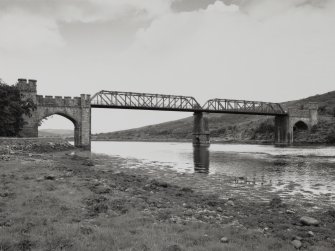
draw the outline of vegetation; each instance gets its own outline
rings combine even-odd
[[[274,131],[274,126],[273,122],[272,122],[268,120],[261,122],[257,128],[255,130],[255,134],[260,133],[273,133]]]
[[[329,133],[326,139],[327,141],[327,143],[334,144],[335,144],[335,129],[332,129]]]
[[[31,116],[31,112],[35,107],[34,102],[30,99],[23,101],[21,98],[20,92],[16,86],[12,86],[6,85],[0,78],[0,136],[7,137],[18,136],[20,131],[24,124],[23,115]]]

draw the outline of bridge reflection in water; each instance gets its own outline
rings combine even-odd
[[[198,146],[193,148],[193,153],[194,169],[195,173],[198,173],[209,174],[209,167],[210,163],[209,152],[209,148],[207,147]]]

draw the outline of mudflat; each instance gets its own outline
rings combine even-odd
[[[155,179],[154,175],[129,168],[122,168],[122,159],[96,155],[70,150],[54,152],[14,152],[3,155],[0,160],[0,250],[166,250],[294,250],[298,249],[313,250],[335,250],[335,211],[332,207],[310,210],[303,205],[286,201],[272,194],[270,201],[258,201],[247,196],[239,196],[232,191],[233,196],[224,199],[218,194],[202,193],[187,185],[171,183],[167,180]],[[226,185],[227,193],[235,187]]]

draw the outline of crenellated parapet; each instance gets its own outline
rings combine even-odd
[[[83,94],[79,97],[73,97],[65,96],[66,97],[59,96],[49,96],[37,95],[37,105],[39,106],[54,107],[90,107],[90,95],[87,95]]]
[[[289,116],[294,117],[310,117],[312,112],[317,112],[318,108],[318,105],[319,104],[311,102],[299,107],[290,107],[288,108],[288,112]]]
[[[289,108],[288,109],[288,113],[290,117],[309,117],[309,110],[303,109],[301,109],[297,107],[291,107]]]

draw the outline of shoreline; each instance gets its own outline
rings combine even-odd
[[[76,150],[42,153],[25,152],[10,154],[8,161],[0,161],[1,182],[0,249],[18,249],[24,245],[32,249],[103,250],[170,250],[173,246],[179,250],[248,250],[252,249],[265,250],[295,250],[291,241],[298,238],[304,248],[320,250],[332,250],[335,246],[335,211],[330,208],[310,211],[309,209],[281,199],[273,194],[268,202],[256,201],[246,196],[231,193],[235,188],[224,184],[225,194],[202,193],[184,184],[174,184],[161,178],[156,178],[155,173],[127,167],[124,159],[118,157],[93,154]],[[318,226],[306,226],[299,221],[302,216],[314,217],[320,222]],[[308,231],[312,231],[314,236],[309,236]]]
[[[102,140],[91,140],[91,142],[137,142],[158,143],[188,143],[192,144],[192,140],[180,140],[180,141],[176,139],[170,140],[137,140],[139,139],[133,140],[112,139],[106,139]],[[221,144],[244,145],[242,144],[249,145],[271,145],[276,146],[274,143],[273,142],[255,141],[212,141],[211,144]],[[286,146],[277,146],[278,147],[328,147],[335,146],[334,144],[318,143],[296,143]]]

